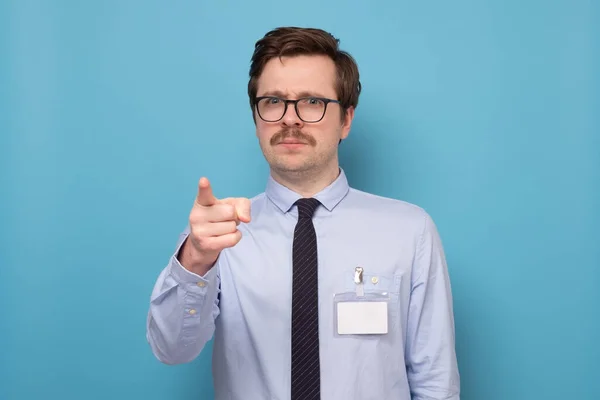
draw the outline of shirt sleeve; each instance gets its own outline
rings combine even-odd
[[[215,326],[215,321],[219,314],[218,296],[220,288],[219,262],[204,276],[200,276],[189,271],[182,266],[177,258],[180,249],[189,234],[189,227],[180,235],[175,251],[170,258],[168,265],[161,271],[152,291],[147,319],[146,336],[154,355],[162,362],[168,364],[180,364],[190,362],[197,357],[214,334]]]
[[[411,294],[408,315],[406,352],[405,350],[407,372],[413,400],[460,400],[460,382],[455,347],[455,333],[451,287],[444,251],[436,226],[429,215],[425,214],[423,231],[417,245],[413,269],[413,277],[411,285]]]

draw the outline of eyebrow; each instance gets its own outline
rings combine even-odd
[[[305,91],[304,91],[297,94],[297,98],[310,97],[319,97],[323,98],[328,97],[320,93]],[[273,90],[275,91],[268,91],[261,95],[264,96],[272,96],[276,97],[285,98],[286,94],[278,90]]]

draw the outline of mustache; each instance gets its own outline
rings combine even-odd
[[[276,133],[271,139],[270,142],[271,145],[275,145],[286,139],[293,138],[307,143],[312,146],[316,146],[316,140],[311,136],[304,133],[298,129],[288,128],[284,128]]]

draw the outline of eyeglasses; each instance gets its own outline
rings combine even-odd
[[[295,100],[290,100],[269,96],[257,97],[255,102],[257,111],[261,119],[267,122],[276,122],[282,119],[286,112],[289,104],[294,104],[295,111],[297,115],[303,122],[310,123],[316,123],[323,119],[329,103],[335,103],[340,104],[340,102],[332,99],[316,97],[308,97]]]

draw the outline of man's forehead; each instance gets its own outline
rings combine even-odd
[[[331,60],[323,57],[307,56],[297,56],[280,60],[279,58],[274,58],[267,63],[258,81],[258,85],[259,95],[271,95],[281,97],[305,97],[309,96],[328,97],[335,93],[335,66]]]

